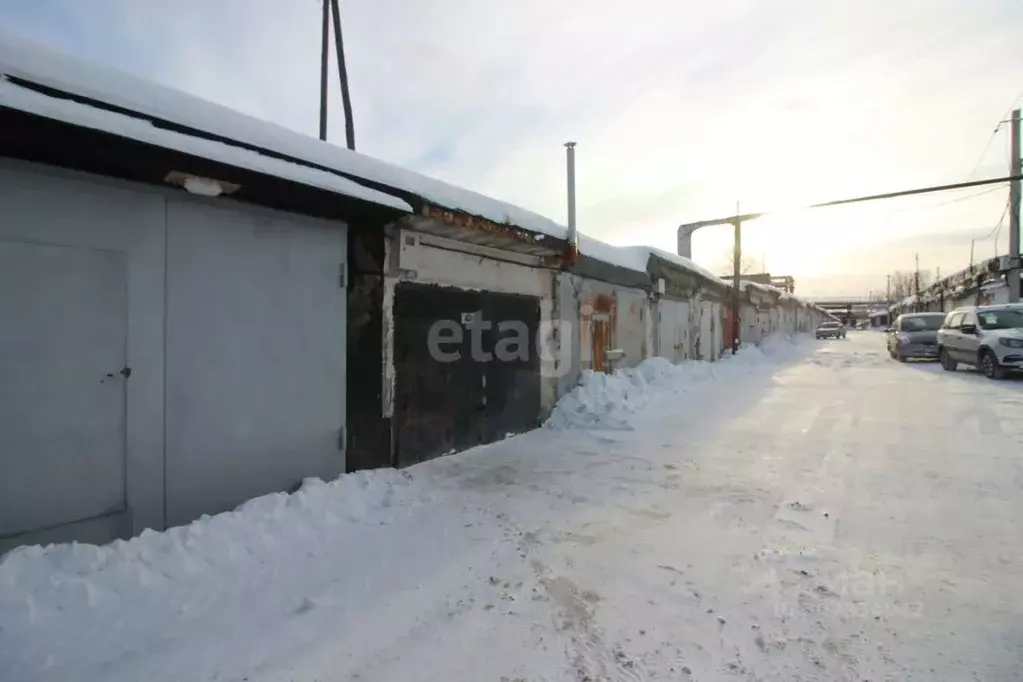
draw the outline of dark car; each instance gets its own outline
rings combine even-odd
[[[887,348],[891,357],[902,362],[912,358],[923,359],[938,359],[937,333],[942,326],[946,313],[933,312],[931,313],[912,313],[900,315],[895,321],[894,325],[888,329],[887,342]]]
[[[841,323],[834,321],[827,321],[820,324],[816,330],[815,335],[816,339],[831,338],[845,338],[846,332],[845,328]]]

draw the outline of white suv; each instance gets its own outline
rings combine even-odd
[[[999,305],[961,307],[948,313],[938,335],[938,352],[944,370],[955,371],[959,362],[977,367],[989,378],[1002,379],[1008,371],[1023,371],[1023,304],[1004,304]]]

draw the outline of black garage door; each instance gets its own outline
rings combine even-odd
[[[540,359],[535,346],[540,321],[538,300],[534,297],[474,291],[402,282],[396,286],[394,305],[395,411],[395,452],[398,466],[406,466],[451,452],[502,439],[506,435],[536,428],[540,410]]]

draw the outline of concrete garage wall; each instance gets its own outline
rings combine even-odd
[[[741,306],[740,325],[740,336],[742,343],[759,344],[769,334],[768,329],[769,321],[767,313],[751,303],[745,303]]]
[[[702,360],[713,361],[719,358],[724,347],[725,331],[724,305],[715,300],[707,298],[698,293],[688,300],[683,301],[666,298],[659,299],[656,304],[658,312],[657,331],[658,340],[657,355],[675,362],[687,360]]]
[[[663,357],[674,363],[678,363],[690,358],[690,302],[663,298],[657,301],[658,318],[657,329],[658,342],[656,352],[659,357]]]
[[[647,292],[569,273],[556,273],[557,291],[556,317],[564,322],[556,346],[559,350],[557,356],[563,364],[558,366],[558,395],[562,395],[577,383],[582,371],[595,368],[594,354],[598,348],[623,351],[623,357],[612,363],[614,367],[631,367],[654,354],[654,324],[651,313],[652,308]]]

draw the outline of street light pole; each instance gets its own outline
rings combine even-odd
[[[915,296],[915,310],[919,312],[921,310],[920,291],[920,282],[919,259],[919,255],[918,252],[915,256],[914,292]]]
[[[733,355],[737,353],[740,343],[740,288],[741,266],[741,228],[742,222],[738,201],[736,207],[736,215],[733,220],[734,232],[733,257],[733,276],[732,327],[731,331],[732,337],[732,351]]]
[[[1013,109],[1011,119],[1011,175],[1016,178],[1010,182],[1009,237],[1009,267],[1007,272],[1009,301],[1014,303],[1020,300],[1020,219],[1021,189],[1019,175],[1023,167],[1021,160],[1020,121],[1020,109]]]

